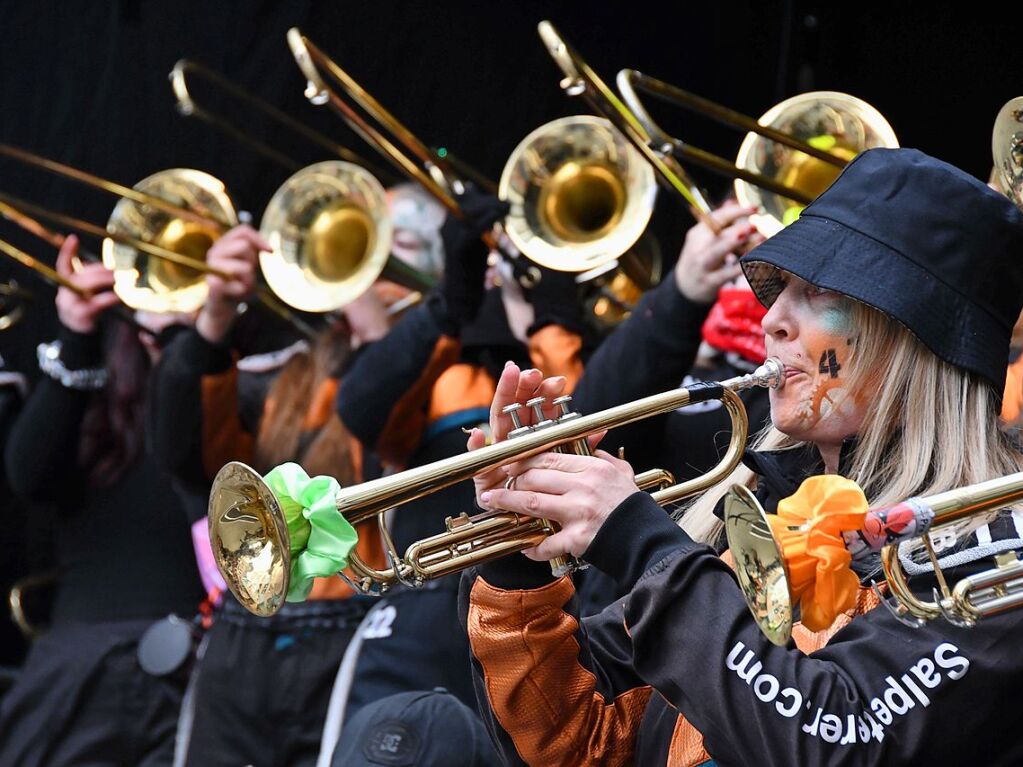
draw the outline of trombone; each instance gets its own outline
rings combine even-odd
[[[13,279],[0,284],[0,331],[7,330],[22,320],[25,314],[25,302],[32,300],[33,296],[30,292],[20,287]]]
[[[742,205],[765,209],[750,219],[765,236],[771,236],[796,217],[801,209],[828,187],[848,161],[867,148],[899,146],[893,130],[881,114],[866,102],[843,93],[822,91],[802,94],[777,104],[757,120],[635,70],[622,69],[615,79],[622,98],[618,98],[556,31],[549,21],[539,24],[540,36],[565,76],[561,86],[571,95],[585,95],[590,105],[613,122],[656,168],[664,184],[682,196],[702,221],[710,208],[680,164],[686,162],[735,179],[736,196]],[[726,125],[747,131],[734,164],[668,134],[653,120],[639,95],[641,91]]]
[[[504,221],[504,231],[520,253],[534,263],[556,270],[579,273],[579,283],[615,268],[619,256],[628,251],[645,229],[652,211],[656,187],[653,176],[635,151],[604,121],[585,116],[550,121],[526,137],[506,161],[497,196],[510,203],[511,211]],[[466,177],[479,181],[479,175],[441,151],[435,153],[311,41],[294,28],[287,35],[292,53],[308,84],[304,94],[315,105],[328,104],[361,137],[403,173],[422,185],[453,217],[466,218],[456,196],[464,190]],[[503,250],[493,231],[481,235],[487,246],[509,260],[526,288],[540,276],[536,267],[525,267],[517,256]],[[325,82],[324,74],[340,86],[345,95],[358,105],[365,117]]]
[[[1010,198],[1017,206],[1023,209],[1023,97],[1016,97],[1007,102],[1000,110],[995,121],[992,136],[993,180],[1000,191]]]
[[[535,545],[554,530],[549,522],[508,512],[492,511],[472,516],[463,513],[446,521],[446,531],[412,544],[403,555],[396,551],[381,518],[387,510],[517,460],[551,450],[588,453],[586,436],[704,401],[721,400],[731,418],[732,432],[728,450],[717,467],[700,477],[677,485],[669,472],[654,469],[636,476],[637,484],[645,489],[658,488],[651,495],[660,505],[670,504],[706,489],[730,474],[742,456],[748,431],[747,415],[737,392],[756,386],[775,388],[782,383],[782,366],[773,357],[751,374],[723,381],[669,391],[588,415],[569,412],[570,397],[559,397],[548,405],[542,396],[526,403],[536,414],[537,424],[516,428],[506,441],[341,490],[334,500],[337,510],[353,525],[376,516],[379,522],[389,567],[375,570],[353,553],[349,561],[353,576],[342,575],[360,593],[382,593],[398,582],[411,587]],[[291,546],[280,502],[258,473],[241,462],[225,464],[213,482],[208,512],[211,545],[220,571],[239,602],[256,615],[271,615],[281,608],[289,585]],[[517,426],[522,405],[514,404],[505,409]],[[571,570],[573,562],[553,561],[552,569],[559,573]],[[553,419],[547,415],[544,406],[560,411]]]
[[[414,291],[424,292],[433,287],[436,280],[390,255],[393,228],[380,178],[390,179],[390,174],[376,169],[357,154],[320,134],[211,70],[186,60],[178,61],[169,76],[180,114],[199,118],[293,172],[270,199],[261,220],[260,233],[273,247],[272,252],[260,254],[260,267],[269,286],[289,305],[308,312],[334,311],[358,297],[378,279],[388,279]],[[198,103],[189,88],[189,76],[198,76],[338,158],[304,167]]]
[[[52,244],[62,241],[62,236],[46,229],[36,218],[102,238],[103,263],[115,273],[115,293],[131,308],[155,312],[193,312],[203,305],[208,290],[201,276],[207,272],[229,280],[232,276],[205,264],[205,252],[222,233],[239,222],[237,214],[223,184],[207,173],[191,169],[172,169],[156,172],[131,188],[13,146],[0,143],[0,155],[120,197],[105,229],[89,222],[49,210],[0,192],[0,215]],[[314,331],[285,308],[267,289],[257,288],[257,300],[309,338]]]
[[[931,543],[931,537],[966,520],[983,520],[982,516],[1023,499],[1023,472],[927,496],[912,498],[889,507],[867,510],[862,530],[843,531],[843,538],[854,559],[880,553],[881,565],[892,597],[886,600],[874,584],[883,604],[899,621],[915,628],[941,616],[957,627],[972,627],[978,619],[1023,606],[1023,564],[1013,550],[996,556],[993,569],[964,578],[950,589]],[[747,487],[735,484],[725,498],[725,523],[729,546],[734,558],[739,584],[756,622],[770,642],[782,646],[790,639],[793,619],[793,604],[801,596],[793,589],[785,558],[762,506]],[[918,539],[933,566],[938,585],[933,591],[933,601],[922,600],[913,593],[899,557],[901,544]],[[898,525],[888,526],[887,519],[898,519]],[[808,524],[792,533],[808,532]]]

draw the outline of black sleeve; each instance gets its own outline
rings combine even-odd
[[[376,446],[384,432],[391,412],[423,374],[443,334],[438,316],[442,309],[443,298],[436,294],[431,296],[422,304],[408,311],[384,337],[362,349],[345,375],[337,404],[338,414],[345,426],[363,445]]]
[[[204,407],[202,381],[204,376],[226,372],[233,365],[229,346],[210,344],[193,328],[177,334],[165,348],[152,377],[148,413],[148,428],[151,451],[157,463],[174,478],[192,487],[203,487],[207,482],[203,461],[203,421]]]
[[[74,499],[83,487],[84,475],[79,466],[79,444],[82,419],[95,392],[67,388],[56,380],[43,375],[13,426],[5,447],[5,462],[10,485],[16,495],[34,502],[48,502]],[[104,364],[100,334],[81,334],[62,328],[58,338],[62,344],[61,363],[70,370],[99,368]]]
[[[628,319],[607,338],[589,360],[573,394],[573,407],[581,413],[591,413],[640,398],[678,387],[693,365],[701,342],[701,327],[711,306],[690,302],[678,291],[673,275],[669,274],[657,287],[646,294]],[[643,467],[652,465],[658,454],[657,448],[662,439],[663,419],[646,419],[635,424],[613,430],[602,444],[613,453],[618,447],[626,448],[626,459]]]
[[[684,532],[672,533],[662,523],[663,511],[650,500],[633,497],[614,512],[586,555],[589,561],[612,572],[623,582],[637,579],[627,600],[625,618],[632,640],[635,671],[702,732],[707,751],[721,764],[1016,764],[1023,758],[1023,738],[1019,738],[1015,710],[997,691],[1015,690],[1023,679],[1023,655],[1017,651],[1023,634],[1023,613],[1016,611],[980,620],[974,629],[959,629],[937,621],[915,630],[902,625],[882,606],[855,618],[822,649],[807,656],[792,644],[780,648],[767,641],[753,621],[732,573],[710,548],[692,542]]]

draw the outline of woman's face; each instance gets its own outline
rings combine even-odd
[[[767,356],[781,359],[785,369],[784,387],[770,391],[772,421],[779,430],[798,440],[834,445],[859,431],[865,410],[863,398],[847,389],[848,365],[856,349],[857,341],[852,322],[853,301],[845,296],[818,288],[799,278],[779,271],[785,286],[761,322],[765,332]]]

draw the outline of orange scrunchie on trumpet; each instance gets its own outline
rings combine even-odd
[[[776,514],[767,517],[786,564],[791,593],[800,603],[802,624],[813,632],[829,628],[837,616],[854,606],[860,580],[850,568],[851,557],[841,533],[861,529],[869,507],[863,492],[855,482],[837,475],[820,475],[807,478],[793,495],[779,502]]]

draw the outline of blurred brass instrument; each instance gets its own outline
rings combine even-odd
[[[1012,550],[995,556],[995,568],[964,578],[950,588],[941,569],[930,538],[954,527],[957,538],[985,521],[991,513],[1023,499],[1023,472],[924,497],[912,498],[890,507],[869,510],[866,528],[885,526],[870,523],[897,513],[906,533],[890,536],[880,551],[881,565],[892,597],[881,602],[902,622],[915,627],[941,616],[957,627],[971,627],[980,618],[995,615],[1023,605],[1023,564]],[[746,486],[734,485],[725,500],[725,527],[740,586],[756,621],[767,638],[776,645],[785,645],[792,634],[793,605],[801,595],[791,593],[786,563],[760,503]],[[926,552],[940,587],[933,589],[933,601],[922,600],[913,593],[898,555],[908,542]]]
[[[502,466],[549,450],[588,454],[586,436],[707,400],[721,400],[732,421],[730,446],[718,466],[701,477],[677,485],[669,472],[655,469],[636,476],[637,484],[645,489],[659,487],[651,496],[660,504],[670,504],[706,489],[730,474],[744,451],[748,428],[745,409],[736,392],[756,386],[777,387],[783,379],[779,361],[771,358],[753,374],[658,394],[589,415],[568,412],[569,397],[561,397],[548,404],[542,397],[526,402],[537,423],[515,428],[506,440],[480,449],[341,490],[334,501],[338,510],[352,525],[377,517],[390,567],[377,571],[352,553],[349,565],[353,575],[348,582],[362,593],[381,593],[398,582],[412,587],[480,563],[534,546],[554,531],[550,522],[508,512],[495,511],[447,518],[445,532],[412,544],[402,557],[396,550],[381,517],[387,510]],[[240,462],[225,464],[213,482],[208,511],[210,538],[217,564],[233,593],[246,608],[258,615],[272,615],[283,605],[290,577],[290,542],[280,503],[258,473]],[[520,422],[520,403],[505,408],[516,427]],[[572,569],[572,562],[556,559],[551,566],[558,573]]]
[[[15,280],[0,283],[0,331],[8,329],[16,324],[24,318],[26,308],[25,303],[32,299],[32,294],[19,286]]]
[[[576,273],[580,282],[615,269],[618,258],[628,251],[644,231],[652,212],[656,188],[651,170],[606,121],[586,116],[558,119],[537,128],[519,144],[506,162],[497,193],[512,206],[502,226],[515,248],[530,261],[550,269]],[[296,29],[289,30],[288,41],[296,62],[309,82],[304,95],[315,105],[329,104],[355,132],[407,176],[421,184],[453,217],[466,218],[457,198],[469,180],[488,188],[493,185],[446,152],[433,152],[339,66]],[[494,231],[483,234],[484,243],[510,261],[527,287],[539,277],[538,269],[524,266],[516,254],[502,247]],[[359,107],[359,111],[325,82],[324,73]]]
[[[391,255],[392,225],[388,212],[384,188],[377,178],[381,172],[355,153],[323,136],[209,69],[183,59],[176,64],[169,76],[181,115],[198,117],[240,142],[294,172],[275,192],[264,211],[259,233],[273,246],[272,252],[260,254],[260,267],[267,282],[276,295],[292,307],[311,312],[335,311],[363,294],[377,279],[387,279],[415,291],[426,292],[436,281]],[[219,89],[341,159],[324,161],[305,167],[238,127],[235,123],[198,104],[189,86],[189,76],[200,76]]]
[[[610,90],[548,22],[541,22],[539,32],[553,58],[565,74],[562,86],[570,95],[584,95],[594,108],[612,121],[655,167],[665,185],[681,195],[703,221],[710,208],[680,163],[693,164],[734,179],[738,203],[765,209],[750,219],[766,237],[776,233],[829,185],[849,160],[868,147],[898,147],[894,133],[884,117],[865,101],[837,92],[809,92],[783,101],[756,120],[635,70],[622,69],[616,78],[621,100]],[[653,119],[638,95],[640,91],[727,125],[748,131],[734,163],[692,146],[664,131]]]
[[[994,166],[992,180],[1001,192],[1010,198],[1017,206],[1023,209],[1023,97],[1016,97],[1007,102],[1000,110],[995,121],[992,137],[992,152]]]
[[[194,312],[205,302],[207,291],[204,274],[214,274],[229,281],[232,276],[205,263],[206,252],[216,239],[239,220],[222,183],[206,173],[191,169],[170,169],[153,174],[131,188],[13,146],[0,143],[0,155],[120,197],[105,228],[92,223],[0,193],[0,216],[59,248],[64,236],[45,227],[39,220],[102,238],[103,264],[114,272],[114,291],[125,305],[135,309],[153,312]],[[281,304],[269,290],[257,285],[256,299],[301,333],[311,338],[313,330]],[[42,272],[23,258],[21,263],[52,282],[52,275]]]

